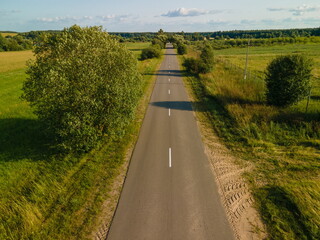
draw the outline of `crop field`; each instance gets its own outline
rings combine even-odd
[[[320,87],[319,78],[320,46],[311,44],[262,47],[249,48],[249,69],[260,77],[243,80],[246,49],[236,48],[215,51],[216,63],[212,72],[195,77],[188,77],[187,79],[199,102],[208,111],[206,120],[230,149],[239,157],[239,165],[244,166],[251,166],[251,170],[245,172],[244,176],[250,186],[256,201],[256,205],[267,227],[270,239],[318,239],[320,235],[320,148]],[[262,74],[268,62],[278,55],[298,52],[309,55],[315,61],[313,85],[309,110],[306,113],[306,100],[286,109],[282,109],[266,105],[264,94],[265,90]],[[196,56],[196,52],[191,50],[189,56]]]
[[[30,50],[26,51],[14,51],[4,52],[0,52],[0,73],[8,72],[10,71],[14,71],[18,69],[21,69],[26,68],[26,64],[27,60],[32,59],[34,58],[33,54],[34,53]]]
[[[120,139],[106,140],[102,146],[85,155],[79,156],[70,154],[65,156],[54,153],[50,147],[50,139],[42,133],[40,124],[27,102],[20,99],[23,80],[27,77],[25,73],[27,60],[34,57],[31,51],[21,51],[19,52],[0,52],[0,177],[0,239],[82,239],[88,236],[97,223],[97,216],[115,178],[119,173],[119,168],[124,162],[128,146],[131,145],[137,135],[143,114],[145,102],[141,102],[136,119],[126,130],[126,135]],[[139,71],[144,74],[145,90],[149,87],[154,76],[146,73],[153,73],[162,59],[154,59],[139,62]],[[127,47],[138,56],[144,44],[131,44]]]
[[[10,36],[16,36],[17,34],[18,33],[6,32],[2,32],[0,33],[3,37]]]

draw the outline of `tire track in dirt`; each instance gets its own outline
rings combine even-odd
[[[231,153],[220,141],[211,128],[198,120],[199,125],[202,133],[205,150],[212,167],[219,189],[220,194],[230,222],[234,229],[236,237],[240,240],[260,240],[265,238],[265,228],[261,221],[259,215],[254,207],[254,201],[249,189],[242,176],[244,172],[253,170],[253,166],[246,166],[240,167],[236,162],[237,159]]]

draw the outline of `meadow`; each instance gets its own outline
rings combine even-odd
[[[137,112],[135,121],[127,127],[125,136],[121,138],[106,139],[102,145],[89,153],[80,156],[75,154],[63,155],[53,151],[50,147],[50,139],[43,133],[41,125],[27,103],[20,99],[23,80],[27,77],[25,73],[27,60],[33,57],[32,51],[21,51],[17,52],[0,52],[0,62],[0,158],[0,239],[83,239],[89,236],[98,224],[98,218],[104,201],[112,196],[111,191],[114,180],[124,169],[120,170],[125,161],[128,150],[135,142],[144,113],[150,91],[154,77],[153,73],[160,64],[161,59],[156,59],[139,62],[139,70],[143,74],[145,82],[144,89],[146,93],[141,99]],[[145,47],[150,44],[129,44],[128,48],[138,57],[141,48]]]
[[[313,60],[314,64],[313,70],[312,86],[311,94],[309,104],[307,98],[291,108],[294,109],[298,112],[302,113],[306,111],[306,105],[308,104],[308,112],[315,113],[319,112],[319,104],[318,97],[320,94],[320,65],[319,44],[314,44],[295,44],[264,47],[250,47],[248,53],[248,67],[247,72],[248,82],[250,83],[251,87],[256,86],[255,95],[256,100],[263,100],[265,91],[264,86],[264,73],[267,66],[276,56],[288,54],[302,54],[307,56]],[[241,79],[240,75],[244,75],[244,71],[246,62],[246,48],[232,48],[230,49],[219,50],[215,52],[218,61],[222,61],[226,67],[233,71],[238,72],[236,73]]]
[[[265,68],[272,59],[279,55],[292,54],[302,54],[308,56],[314,60],[314,69],[313,73],[316,78],[320,78],[320,66],[319,47],[319,43],[315,44],[309,43],[311,44],[299,44],[281,45],[262,47],[249,47],[248,56],[248,69],[254,73],[260,76],[264,73]],[[234,64],[244,69],[246,60],[246,56],[247,48],[228,48],[230,49],[217,50],[215,53],[216,56],[229,61]]]
[[[253,47],[249,49],[249,69],[252,75],[244,81],[244,72],[246,48],[234,48],[215,51],[216,63],[211,73],[187,77],[187,83],[193,90],[202,112],[206,112],[206,117],[200,119],[210,124],[221,139],[239,158],[238,165],[243,166],[252,166],[250,171],[245,171],[244,176],[256,200],[256,205],[267,228],[270,239],[319,239],[320,233],[320,178],[320,92],[319,65],[320,61],[319,44],[303,44],[299,45],[287,45],[264,47]],[[290,53],[303,53],[313,58],[315,65],[310,105],[306,113],[306,100],[286,109],[282,109],[266,105],[264,93],[265,89],[263,78],[263,73],[267,65],[275,56]],[[190,56],[197,56],[197,50],[191,49]]]

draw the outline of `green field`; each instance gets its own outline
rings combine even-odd
[[[130,43],[125,43],[125,44],[127,47],[129,49],[134,53],[137,58],[139,58],[140,55],[142,50],[145,48],[146,48],[152,43],[146,42],[140,42],[132,43],[128,42]]]
[[[208,122],[220,137],[239,159],[239,165],[252,166],[252,170],[246,172],[244,176],[250,186],[262,218],[266,225],[270,239],[319,239],[320,233],[320,106],[320,80],[318,75],[320,58],[319,45],[293,45],[249,48],[249,68],[261,77],[243,80],[243,71],[246,49],[235,48],[215,51],[216,63],[213,71],[208,74],[186,78],[195,94],[202,111],[206,112],[207,117],[204,121]],[[285,109],[281,109],[266,105],[264,94],[265,89],[262,74],[268,62],[277,55],[301,52],[313,58],[315,62],[313,89],[311,97],[311,106],[306,114],[306,100],[294,106]],[[190,56],[196,56],[195,52],[190,52]]]
[[[50,147],[50,139],[44,135],[39,122],[27,103],[20,99],[22,83],[26,77],[25,70],[25,62],[33,56],[29,50],[20,52],[0,53],[0,79],[0,207],[0,239],[82,239],[89,235],[97,223],[97,217],[101,209],[102,202],[108,197],[113,180],[119,173],[119,168],[124,162],[128,146],[132,145],[137,135],[144,112],[146,102],[142,101],[138,110],[136,120],[126,130],[125,136],[120,139],[106,140],[102,146],[85,155],[79,156],[74,155],[62,156],[52,151]],[[145,90],[150,88],[153,78],[152,74],[160,63],[160,59],[139,62],[140,73],[145,73]],[[149,44],[142,44],[138,43],[127,46],[138,56],[142,47]]]
[[[248,53],[249,58],[248,65],[248,69],[254,73],[261,75],[265,71],[266,67],[271,60],[277,56],[281,55],[290,54],[297,54],[297,53],[306,55],[313,59],[315,64],[313,73],[316,78],[320,78],[320,59],[319,52],[320,44],[319,43],[315,44],[299,44],[283,45],[264,47],[250,47]],[[245,66],[247,48],[230,48],[228,49],[220,50],[216,50],[215,53],[216,56],[228,60],[232,63],[242,68],[246,67]]]
[[[300,44],[284,45],[264,47],[249,47],[248,64],[249,81],[254,85],[258,84],[262,85],[265,71],[267,66],[276,56],[288,54],[302,54],[311,58],[314,63],[312,85],[311,97],[309,105],[309,111],[316,113],[319,111],[319,101],[318,101],[320,94],[320,53],[319,55],[320,44]],[[225,63],[227,67],[232,68],[241,75],[244,71],[246,59],[246,48],[229,48],[231,49],[218,50],[214,52],[217,58]],[[297,109],[301,112],[305,111],[307,100],[306,100],[293,107]],[[264,94],[265,89],[261,87],[261,92],[256,94],[260,96]]]

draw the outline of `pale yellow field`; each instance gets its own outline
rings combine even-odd
[[[0,73],[5,72],[11,71],[24,68],[26,67],[26,64],[27,60],[32,59],[34,59],[33,52],[30,50],[26,50],[28,51],[22,51],[4,52],[0,52]]]
[[[10,36],[14,36],[18,34],[16,33],[0,33],[3,37]]]

